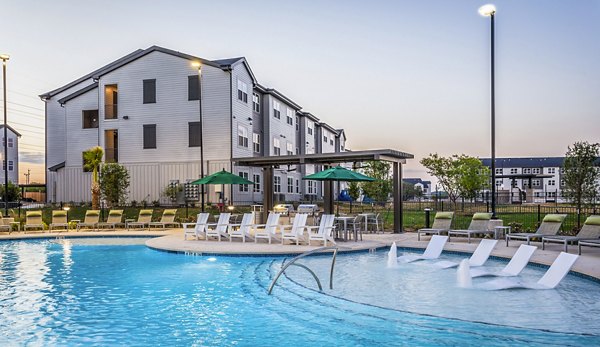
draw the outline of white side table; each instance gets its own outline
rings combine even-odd
[[[502,238],[505,238],[505,235],[511,233],[511,226],[496,226],[494,229],[495,234],[494,232],[495,239],[498,239],[498,237],[500,233],[502,234]]]

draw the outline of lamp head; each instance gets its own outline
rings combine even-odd
[[[485,17],[488,17],[493,15],[496,13],[496,9],[495,5],[491,4],[487,4],[482,6],[478,9],[479,14]]]
[[[70,209],[70,207],[66,206],[64,207],[63,208],[64,211],[69,211]]]
[[[200,69],[201,67],[201,63],[198,61],[193,61],[191,64],[191,66],[197,69]]]
[[[8,61],[10,57],[8,54],[0,54],[0,58],[5,64],[6,62],[7,61]]]

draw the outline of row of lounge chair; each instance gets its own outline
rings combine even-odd
[[[581,254],[581,246],[600,247],[600,215],[592,215],[587,218],[582,228],[577,235],[573,236],[558,235],[563,223],[566,218],[566,214],[548,214],[544,218],[535,233],[510,233],[505,235],[506,242],[506,246],[509,246],[509,240],[523,240],[529,245],[532,240],[540,240],[542,243],[542,249],[545,249],[546,243],[562,243],[564,246],[564,252],[568,252],[568,244],[578,244],[578,253]],[[497,236],[495,230],[489,230],[488,225],[491,219],[491,213],[475,213],[467,230],[452,230],[451,225],[454,214],[451,212],[438,212],[435,217],[432,228],[418,230],[418,241],[422,234],[429,235],[438,235],[447,234],[450,240],[450,236],[467,236],[469,244],[472,236],[476,234],[492,235]]]
[[[123,210],[110,210],[106,221],[100,222],[100,210],[87,210],[83,221],[67,221],[67,211],[59,210],[52,211],[52,220],[48,227],[48,231],[56,231],[69,230],[71,223],[75,222],[75,227],[77,231],[87,229],[96,231],[102,229],[115,229],[119,227],[124,227],[128,229],[135,228],[148,229],[153,228],[160,228],[165,229],[169,226],[179,227],[179,223],[174,221],[177,209],[166,209],[164,210],[160,221],[154,222],[152,220],[153,210],[147,209],[140,211],[137,221],[123,222]],[[23,229],[24,231],[35,230],[45,231],[46,227],[43,220],[41,211],[26,211],[26,220]]]
[[[331,214],[322,215],[319,226],[306,226],[308,214],[297,213],[295,217],[292,225],[280,225],[279,222],[280,213],[269,213],[266,223],[262,224],[258,224],[254,223],[254,216],[251,212],[243,215],[241,223],[230,223],[231,213],[220,213],[217,223],[208,223],[209,213],[199,213],[195,223],[183,223],[184,233],[184,240],[191,238],[198,240],[208,240],[215,239],[219,241],[225,239],[232,241],[239,238],[243,243],[247,240],[253,240],[256,244],[259,239],[266,239],[270,245],[273,240],[280,241],[282,245],[287,241],[299,245],[303,243],[310,245],[312,241],[323,242],[324,246],[329,242],[336,244],[333,237],[334,223],[335,216]]]

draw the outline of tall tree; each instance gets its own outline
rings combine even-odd
[[[125,167],[117,163],[109,163],[103,165],[99,177],[99,184],[102,197],[106,200],[110,207],[117,206],[124,203],[127,197],[129,185],[130,185],[129,174]]]
[[[100,167],[102,163],[102,159],[104,152],[102,148],[98,146],[90,148],[83,153],[84,169],[92,172],[91,183],[92,205],[92,209],[98,209],[99,207],[100,194],[99,177],[99,173]]]
[[[392,191],[392,181],[390,178],[390,163],[383,161],[368,161],[364,169],[364,174],[377,180],[370,182],[364,182],[361,187],[365,195],[369,196],[370,198],[382,203],[387,202],[389,195]]]
[[[568,199],[580,210],[584,205],[593,203],[598,196],[600,173],[599,168],[596,166],[600,155],[600,143],[595,143],[591,144],[587,142],[577,142],[568,147],[563,165],[563,173],[562,178],[564,181],[563,195]]]

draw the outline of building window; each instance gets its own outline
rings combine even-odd
[[[528,181],[527,180],[523,180],[522,183],[522,184],[523,189],[532,188],[529,185]]]
[[[293,109],[287,108],[287,118],[286,120],[288,125],[293,125],[294,113]]]
[[[511,180],[511,186],[512,188],[516,188],[518,185],[518,184],[517,180]]]
[[[333,146],[334,144],[334,143],[333,139],[330,139],[330,145]]]
[[[14,139],[12,138],[8,138],[7,141],[7,146],[10,148],[14,147]]]
[[[495,174],[497,175],[501,175],[503,173],[503,169],[501,168],[496,168],[495,170]]]
[[[287,180],[287,192],[291,194],[294,192],[294,179],[292,177],[288,177]]]
[[[281,191],[281,177],[279,176],[274,176],[274,192],[276,193],[280,193]]]
[[[281,117],[281,111],[280,113],[281,104],[277,101],[274,100],[273,103],[273,108],[274,116],[275,118],[280,119]]]
[[[201,129],[200,122],[189,122],[188,125],[188,132],[189,134],[188,139],[189,147],[199,147],[201,146],[201,142],[200,129]]]
[[[309,124],[307,128],[307,131],[309,135],[313,135],[313,131],[312,124]]]
[[[82,121],[84,130],[85,129],[94,128],[98,128],[99,124],[98,114],[98,110],[83,110],[82,113],[83,120]]]
[[[260,134],[256,133],[253,133],[253,151],[256,153],[260,153]]]
[[[565,180],[563,179],[560,180],[560,185],[561,187],[565,185]]]
[[[299,147],[296,147],[295,151],[296,155],[299,155],[300,153]]]
[[[287,156],[288,155],[294,155],[293,149],[294,150],[293,144],[288,142],[286,145]]]
[[[188,100],[190,101],[195,100],[199,100],[200,96],[199,81],[199,76],[197,75],[190,75],[192,76],[188,76]]]
[[[541,181],[538,179],[533,179],[532,182],[532,186],[537,187],[541,186]]]
[[[246,103],[248,102],[248,98],[247,85],[246,83],[240,80],[237,81],[238,93],[238,100],[242,101]]]
[[[523,174],[531,174],[531,168],[524,168],[523,170]]]
[[[547,197],[550,198],[556,198],[557,195],[555,191],[553,192],[547,192]]]
[[[324,135],[323,138],[324,143],[326,144],[328,141],[328,139],[326,135]]]
[[[145,104],[152,103],[156,103],[156,80],[154,79],[150,79],[146,80],[143,80],[143,103]]]
[[[261,181],[260,176],[259,174],[254,174],[253,176],[253,180],[254,184],[253,187],[253,191],[257,193],[260,192],[261,187],[260,184]]]
[[[157,148],[156,143],[156,124],[147,124],[143,125],[143,148],[146,149],[153,149]]]
[[[516,174],[518,173],[518,169],[516,168],[511,168],[510,170],[510,174]]]
[[[532,174],[540,174],[541,172],[540,168],[532,168]]]
[[[307,180],[307,185],[308,189],[307,190],[307,194],[316,194],[316,191],[315,182],[310,180],[308,182]]]
[[[249,190],[249,185],[247,184],[240,184],[239,187],[239,191],[242,192],[248,192]],[[246,172],[241,171],[237,174],[241,177],[245,179],[248,179],[249,174]]]
[[[496,182],[496,187],[498,187],[502,186],[503,182],[503,180],[501,179],[497,179]]]
[[[534,197],[538,198],[541,197],[541,192],[534,192]]]
[[[548,168],[548,174],[554,174],[556,173],[556,169],[554,168]]]
[[[274,155],[280,155],[281,150],[280,149],[280,140],[278,138],[274,138],[273,141],[273,149]]]
[[[242,126],[238,126],[238,146],[248,148],[248,129]]]
[[[548,180],[548,186],[555,186],[555,180],[551,179],[553,180]]]
[[[8,163],[8,169],[9,171],[13,171],[14,167],[14,162],[11,160],[9,160]]]
[[[260,112],[260,97],[257,93],[253,93],[253,108],[254,112]]]
[[[104,111],[105,115],[105,119],[118,119],[118,87],[115,83],[114,85],[107,85],[104,87],[105,105],[105,109]]]
[[[295,125],[296,131],[299,131],[300,125],[300,121],[298,116],[294,117],[296,118],[296,122]]]
[[[297,178],[295,181],[296,193],[299,194],[300,194],[300,188],[299,181]]]

